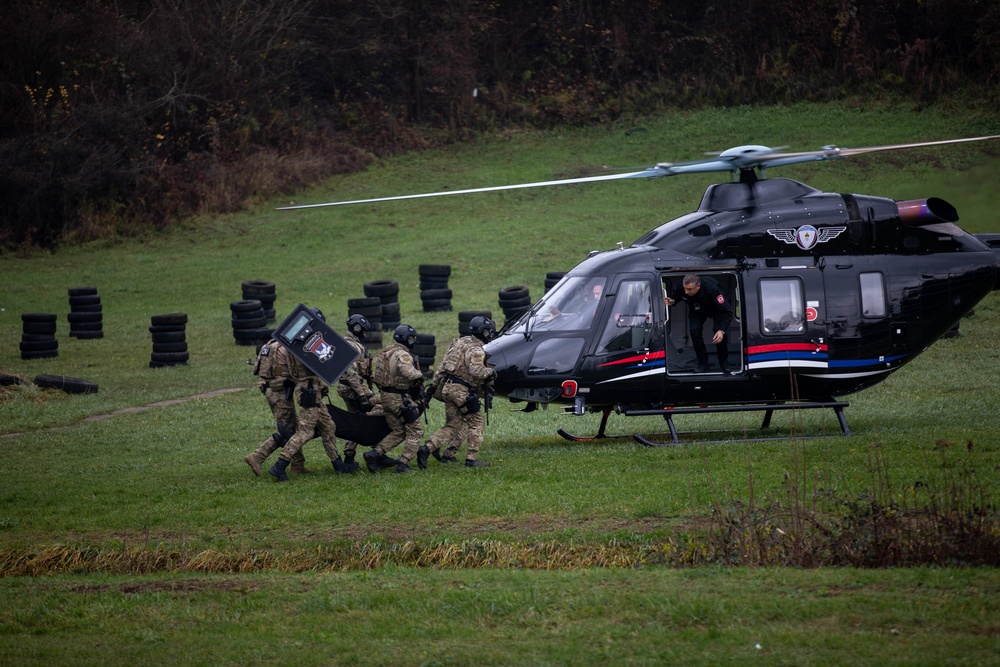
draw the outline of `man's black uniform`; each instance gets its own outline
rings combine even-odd
[[[699,372],[708,372],[708,360],[707,351],[702,332],[704,325],[708,318],[713,319],[713,332],[721,330],[726,336],[733,317],[733,313],[717,282],[709,277],[700,277],[700,288],[694,296],[686,294],[682,285],[675,288],[669,295],[675,302],[683,300],[688,306],[689,329],[693,347],[697,356]],[[726,337],[716,345],[717,355],[721,370],[728,373],[728,351]]]

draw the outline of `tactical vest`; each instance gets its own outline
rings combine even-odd
[[[377,354],[372,363],[372,379],[374,383],[380,387],[387,386],[391,386],[392,377],[396,359],[400,351],[399,348],[391,347]]]
[[[441,368],[447,373],[469,383],[475,382],[468,366],[467,353],[474,344],[467,341],[463,337],[454,342],[449,348],[441,362]]]
[[[281,345],[276,341],[271,340],[260,348],[254,370],[254,375],[258,376],[265,381],[271,381],[280,375],[276,367],[279,355],[277,349]]]

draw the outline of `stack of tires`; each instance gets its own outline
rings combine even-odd
[[[446,312],[452,310],[451,300],[453,295],[448,286],[451,269],[450,265],[441,265],[423,264],[418,267],[420,278],[420,295],[424,312]]]
[[[31,359],[58,357],[58,342],[55,335],[57,326],[56,321],[57,315],[53,313],[24,313],[21,315],[22,321],[22,338],[20,344],[21,358],[26,360]]]
[[[68,289],[70,310],[67,317],[69,324],[69,336],[80,339],[96,339],[103,338],[102,309],[101,299],[96,286],[72,288]]]
[[[152,337],[152,350],[151,359],[149,364],[150,368],[155,368],[185,364],[189,361],[189,354],[186,341],[186,324],[188,320],[187,315],[183,313],[172,313],[152,316],[149,330]]]
[[[237,345],[248,346],[256,346],[261,345],[269,340],[274,330],[267,327],[267,320],[264,308],[261,301],[257,299],[245,299],[230,303],[231,317],[231,322],[234,339]]]
[[[567,272],[547,272],[544,285],[546,293],[551,289],[564,277]]]
[[[432,334],[420,334],[418,333],[411,352],[413,356],[418,363],[425,380],[430,380],[433,375],[433,367],[435,360],[437,349],[435,342],[435,336]]]
[[[261,280],[247,280],[242,282],[242,296],[243,300],[255,300],[260,301],[264,312],[265,324],[274,322],[276,318],[276,312],[274,307],[274,303],[276,298],[276,288],[273,282]]]
[[[365,297],[348,299],[348,317],[355,314],[364,316],[372,327],[371,331],[365,333],[364,343],[367,350],[382,349],[382,331],[383,327],[382,316],[382,305],[379,296],[367,296]]]
[[[399,290],[399,283],[394,280],[374,280],[364,284],[365,297],[377,297],[380,305],[382,327],[382,331],[392,331],[400,324],[401,318],[398,298]]]
[[[481,316],[492,319],[492,311],[485,310],[483,311],[460,311],[458,315],[459,324],[458,325],[458,331],[460,336],[465,336],[470,334],[469,329],[469,324],[474,317]]]
[[[509,321],[521,316],[525,312],[530,309],[531,304],[531,300],[528,287],[524,286],[512,286],[503,288],[498,293],[498,304],[505,314],[505,319]]]

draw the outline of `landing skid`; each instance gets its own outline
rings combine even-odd
[[[597,433],[593,436],[580,436],[571,434],[561,428],[557,430],[558,435],[570,441],[589,441],[606,439],[631,438],[635,436],[631,434],[611,435],[606,435],[606,428],[608,420],[611,413],[611,409],[602,411],[602,419]]]
[[[824,408],[834,410],[843,436],[852,435],[843,411],[850,403],[830,400],[817,402],[775,402],[763,404],[746,404],[707,406],[699,407],[625,411],[624,416],[661,416],[666,420],[669,430],[670,441],[664,442],[653,441],[639,434],[625,435],[606,435],[606,426],[611,410],[605,410],[597,433],[593,436],[579,436],[571,434],[560,428],[557,433],[564,438],[571,441],[588,441],[631,437],[637,442],[646,446],[657,447],[677,446],[684,443],[681,438],[682,433],[678,431],[673,421],[674,415],[687,414],[702,414],[728,412],[764,411],[765,413],[760,429],[764,430],[768,428],[775,410],[798,410]],[[789,437],[765,437],[739,438],[740,441],[760,441],[785,440]],[[691,441],[704,442],[727,442],[727,440],[710,440],[698,439]],[[684,432],[683,435],[695,435],[709,433],[707,430],[700,432]],[[798,435],[804,439],[808,438],[827,437],[822,436]]]

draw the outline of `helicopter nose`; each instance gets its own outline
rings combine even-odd
[[[486,344],[485,349],[488,356],[488,363],[496,370],[496,376],[493,383],[494,390],[497,394],[506,395],[511,386],[509,374],[509,368],[506,357],[501,347],[495,344]]]

